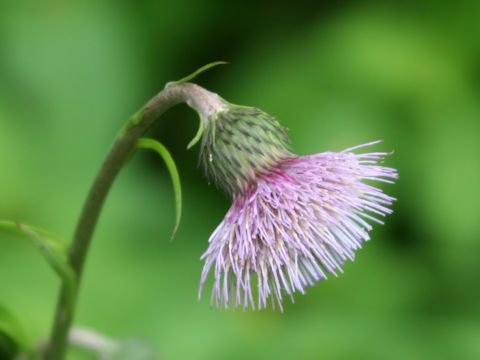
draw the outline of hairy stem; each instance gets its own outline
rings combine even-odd
[[[171,107],[183,101],[201,113],[218,104],[218,96],[192,83],[184,83],[167,87],[154,97],[127,122],[118,135],[99,171],[90,190],[77,225],[69,255],[69,262],[76,275],[76,279],[73,300],[67,297],[67,288],[63,285],[60,294],[49,345],[45,356],[45,360],[63,360],[66,354],[69,329],[73,321],[76,299],[86,257],[91,239],[106,197],[117,175],[132,151],[136,148],[136,142],[158,117]]]

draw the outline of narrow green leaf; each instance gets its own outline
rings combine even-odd
[[[216,61],[203,66],[191,74],[177,81],[173,81],[166,84],[166,87],[169,87],[177,85],[184,83],[193,79],[201,73],[209,69],[222,64],[228,64],[228,62],[222,61]]]
[[[204,118],[203,120],[200,116],[200,122],[199,127],[196,134],[193,139],[189,142],[187,146],[187,150],[188,150],[192,147],[200,140],[203,133],[204,127]]]
[[[176,217],[176,221],[174,229],[171,238],[172,240],[175,235],[178,229],[180,223],[182,207],[182,199],[180,179],[177,168],[173,159],[168,151],[164,145],[157,141],[153,139],[146,138],[142,138],[137,141],[137,148],[149,149],[157,152],[164,160],[171,177],[174,190],[175,199]]]
[[[23,234],[29,238],[33,244],[41,253],[55,272],[59,275],[63,282],[68,287],[67,296],[69,299],[73,298],[73,293],[75,286],[75,273],[67,261],[67,245],[59,237],[41,229],[9,220],[2,220],[0,222],[0,229]]]
[[[55,251],[66,254],[68,250],[68,245],[66,241],[57,235],[47,231],[40,228],[29,225],[28,227],[39,235],[44,238]],[[18,227],[18,223],[15,221],[3,219],[0,219],[0,230],[4,230],[20,234],[24,232]]]
[[[32,242],[40,251],[49,264],[67,287],[67,298],[71,301],[73,297],[73,293],[75,286],[76,277],[73,268],[68,263],[66,253],[60,253],[52,248],[48,242],[33,229],[26,225],[18,224],[18,227],[29,237]]]
[[[0,306],[0,355],[13,354],[20,352],[28,353],[29,345],[29,341],[23,328],[20,323],[17,319],[8,309],[1,305]]]

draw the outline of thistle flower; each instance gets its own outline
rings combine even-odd
[[[327,278],[327,274],[338,276],[345,261],[354,259],[354,251],[362,246],[363,241],[369,240],[370,222],[384,223],[377,219],[393,212],[389,207],[395,199],[365,181],[393,182],[397,177],[397,170],[379,165],[387,152],[376,152],[356,154],[352,151],[375,144],[379,141],[361,145],[338,152],[327,152],[303,156],[293,155],[288,146],[289,140],[283,128],[275,118],[258,109],[233,105],[219,98],[207,114],[201,112],[203,134],[200,155],[207,176],[232,197],[232,204],[224,219],[210,236],[208,249],[201,257],[205,262],[200,282],[199,299],[209,272],[213,269],[214,278],[211,302],[220,307],[266,308],[268,298],[282,309],[283,296],[288,295],[293,300],[293,292],[305,293],[306,287]]]

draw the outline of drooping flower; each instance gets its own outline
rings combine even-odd
[[[284,295],[292,298],[295,292],[305,293],[306,287],[327,278],[328,273],[337,276],[346,260],[354,260],[355,253],[369,237],[372,222],[383,223],[379,218],[393,212],[389,207],[395,199],[370,183],[374,181],[392,183],[397,177],[397,170],[381,165],[385,152],[354,153],[354,150],[376,144],[380,141],[361,145],[338,152],[327,152],[303,156],[294,155],[289,148],[287,135],[276,119],[258,109],[233,105],[219,98],[216,110],[202,116],[202,129],[203,133],[200,156],[207,176],[232,197],[232,204],[224,219],[210,236],[208,249],[201,257],[205,262],[200,283],[199,298],[209,273],[213,272],[213,286],[211,302],[223,307],[265,308],[269,299],[281,308]]]

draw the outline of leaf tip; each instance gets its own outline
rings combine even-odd
[[[173,81],[169,82],[165,85],[165,89],[166,88],[178,85],[189,81],[193,79],[199,75],[200,74],[216,66],[220,65],[229,64],[229,62],[225,61],[216,61],[205,65],[201,67],[195,71],[191,74],[177,81]]]

